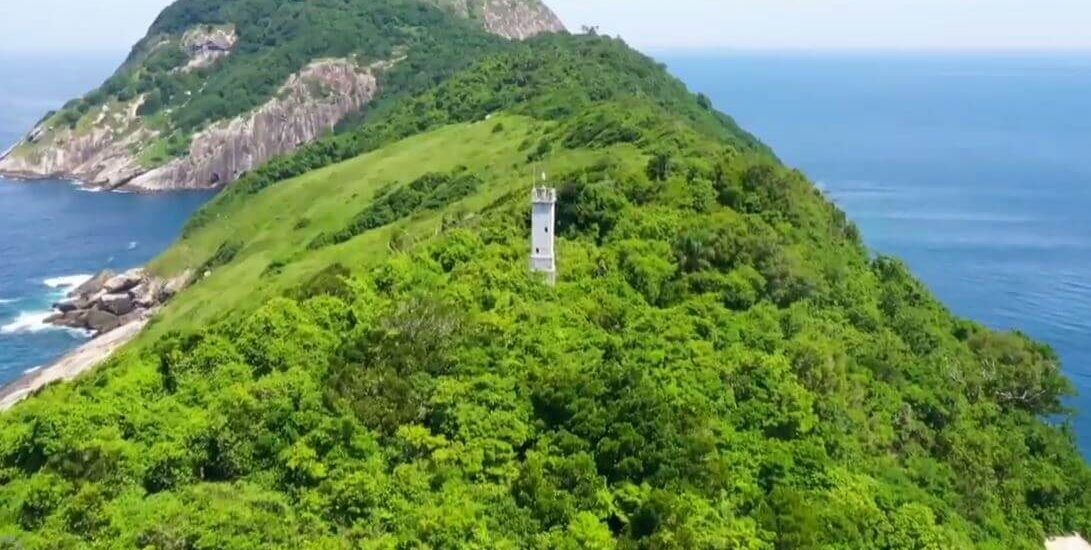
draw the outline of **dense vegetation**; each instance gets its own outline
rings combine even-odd
[[[246,177],[206,208],[175,247],[151,266],[164,275],[200,266],[213,273],[182,293],[134,347],[77,383],[50,388],[0,418],[0,534],[27,547],[304,548],[747,548],[1038,549],[1047,535],[1091,530],[1091,472],[1075,449],[1061,401],[1071,391],[1051,350],[1018,334],[998,333],[952,316],[896,259],[870,257],[855,227],[800,174],[783,167],[764,148],[650,62],[612,39],[558,37],[511,46],[421,93],[385,101],[355,131],[318,143]],[[541,168],[559,185],[559,281],[552,288],[526,270],[530,175]]]
[[[501,42],[469,22],[453,17],[428,3],[417,0],[374,1],[370,0],[313,0],[305,2],[285,2],[281,0],[193,0],[174,4],[163,12],[150,31],[149,36],[164,34],[177,35],[199,24],[232,24],[239,36],[239,42],[232,54],[203,81],[193,97],[188,99],[172,117],[179,129],[190,130],[208,122],[238,115],[263,103],[293,74],[314,58],[359,56],[362,64],[405,57],[383,77],[384,86],[392,95],[433,85],[480,53],[497,47]],[[169,75],[158,80],[165,97],[176,98],[178,92],[171,83],[178,75]]]
[[[385,226],[419,212],[442,208],[474,193],[480,186],[480,179],[471,174],[426,174],[407,185],[398,187],[383,194],[369,205],[344,228],[332,234],[323,234],[310,243],[310,248],[319,248],[325,246],[344,243],[367,231]]]
[[[423,131],[454,123],[483,120],[493,112],[505,110],[551,121],[571,119],[578,125],[565,140],[566,146],[601,146],[622,142],[660,143],[672,125],[680,124],[725,141],[737,149],[771,154],[767,148],[728,117],[709,108],[708,104],[695,101],[684,85],[643,55],[618,42],[590,37],[546,36],[519,44],[510,44],[503,53],[487,57],[435,87],[415,96],[395,96],[379,101],[360,126],[306,146],[291,155],[277,158],[242,178],[213,203],[192,218],[185,229],[187,235],[215,217],[226,207],[275,183],[353,157]],[[634,131],[641,109],[626,113],[626,102],[655,103],[664,126]],[[601,112],[593,121],[572,116],[593,105],[612,105],[612,118]],[[554,142],[545,139],[528,152],[528,160],[540,160]],[[628,132],[615,136],[617,129],[600,127],[605,119],[626,128]],[[672,146],[667,138],[660,145]],[[654,126],[655,119],[644,122]]]
[[[355,57],[361,65],[398,61],[382,74],[383,94],[396,96],[429,88],[480,56],[499,49],[505,41],[488,34],[475,23],[452,15],[428,0],[310,0],[305,2],[276,0],[182,0],[165,9],[119,71],[95,91],[66,105],[55,120],[73,128],[94,109],[111,102],[127,102],[145,93],[139,114],[163,136],[162,153],[149,160],[159,161],[186,153],[189,136],[209,123],[240,115],[268,101],[289,77],[313,59]],[[189,61],[180,41],[186,31],[205,26],[231,27],[239,38],[230,55],[204,70],[179,71]]]

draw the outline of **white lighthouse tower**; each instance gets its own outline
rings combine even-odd
[[[554,285],[556,278],[556,270],[554,242],[556,205],[557,195],[555,188],[542,187],[534,187],[532,194],[532,225],[530,266],[532,271],[545,273],[549,283]]]

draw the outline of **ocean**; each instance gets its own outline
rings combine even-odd
[[[802,170],[861,227],[868,245],[877,252],[900,257],[957,314],[999,329],[1019,330],[1051,345],[1062,357],[1063,369],[1081,394],[1069,403],[1079,412],[1074,427],[1084,456],[1091,456],[1091,115],[1091,54],[1041,54],[763,54],[728,52],[658,56],[678,75],[770,145],[785,162]]]
[[[166,248],[177,236],[182,225],[192,212],[212,196],[207,193],[148,195],[84,192],[64,181],[24,183],[0,179],[0,384],[9,382],[29,370],[51,362],[84,342],[88,335],[75,331],[53,328],[42,323],[52,303],[63,296],[67,290],[101,269],[123,270],[142,265]],[[0,54],[0,150],[5,150],[48,111],[100,84],[123,58],[118,55],[79,55],[31,57]]]

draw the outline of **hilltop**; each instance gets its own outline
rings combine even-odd
[[[190,221],[179,241],[147,268],[161,278],[198,274],[112,361],[72,383],[50,386],[0,417],[0,533],[28,547],[283,548],[1041,548],[1046,536],[1091,531],[1091,472],[1074,445],[1063,400],[1072,391],[1051,349],[1018,333],[1001,333],[952,315],[898,260],[869,254],[855,225],[801,174],[782,165],[767,147],[643,55],[616,39],[558,34],[499,44],[462,68],[414,91],[377,101],[353,125],[244,174]],[[558,279],[554,287],[527,270],[530,189],[543,170],[558,189]]]
[[[99,88],[46,116],[18,145],[0,157],[0,174],[25,178],[69,178],[89,186],[150,191],[191,188],[219,188],[273,158],[322,137],[378,99],[422,89],[461,68],[477,56],[502,46],[505,39],[524,39],[542,32],[563,32],[563,23],[538,0],[317,0],[297,3],[278,0],[179,0],[161,14],[118,71]]]

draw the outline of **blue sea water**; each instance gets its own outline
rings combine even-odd
[[[1052,345],[1061,355],[1064,371],[1081,393],[1071,403],[1079,412],[1074,426],[1084,456],[1091,456],[1091,94],[1091,54],[920,55],[900,54],[761,54],[731,52],[659,56],[695,90],[710,96],[716,105],[772,146],[784,161],[803,170],[857,222],[872,249],[902,258],[955,313],[1000,329],[1017,329]]]
[[[211,196],[206,193],[147,195],[84,192],[64,181],[26,183],[0,179],[0,384],[9,382],[27,370],[48,363],[85,341],[86,334],[48,327],[41,323],[52,305],[75,282],[102,269],[123,270],[143,264],[166,248],[174,239],[190,214]],[[0,150],[5,150],[47,112],[99,84],[121,60],[116,55],[35,57],[0,55]]]

